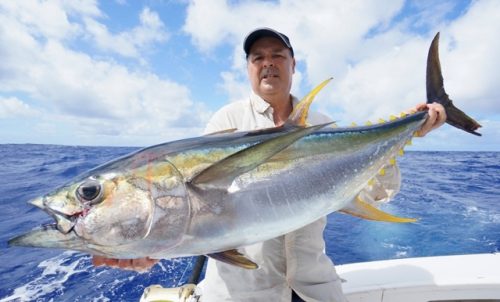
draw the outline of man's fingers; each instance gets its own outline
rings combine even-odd
[[[446,120],[446,113],[443,106],[441,104],[435,103],[431,103],[433,104],[427,104],[426,106],[428,109],[428,116],[425,122],[422,126],[420,130],[418,132],[418,136],[425,136],[428,132],[441,126]]]
[[[105,258],[100,256],[93,256],[92,259],[92,264],[95,266],[100,266],[105,264],[104,261]]]
[[[134,271],[144,272],[148,270],[160,260],[148,258],[128,259],[120,259],[108,258],[100,256],[92,256],[92,264],[95,266],[101,266],[105,265],[106,266],[128,270],[136,270]]]

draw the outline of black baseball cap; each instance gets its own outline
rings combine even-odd
[[[292,57],[294,56],[294,52],[288,37],[284,34],[270,28],[259,28],[254,30],[248,34],[244,41],[243,47],[247,57],[248,57],[251,46],[259,39],[263,37],[272,37],[276,38],[282,42],[291,52]]]

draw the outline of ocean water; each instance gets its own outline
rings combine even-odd
[[[328,255],[338,264],[366,261],[412,257],[496,252],[500,251],[500,152],[410,152],[398,159],[403,177],[401,192],[393,202],[383,206],[383,210],[402,216],[420,218],[416,224],[393,224],[367,221],[336,213],[330,214],[325,234]],[[90,256],[81,253],[46,249],[8,247],[7,240],[41,224],[53,222],[44,212],[26,203],[30,199],[46,193],[66,182],[73,177],[97,165],[135,150],[135,148],[93,147],[80,147],[45,145],[0,145],[0,301],[138,301],[143,289],[152,284],[161,284],[165,286],[178,286],[186,282],[190,274],[194,260],[190,258],[163,260],[148,273],[139,273],[92,266]]]

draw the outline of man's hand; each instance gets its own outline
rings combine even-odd
[[[422,137],[431,131],[439,127],[445,123],[446,119],[446,113],[444,108],[441,104],[437,103],[428,104],[422,103],[416,106],[409,111],[423,111],[428,109],[428,116],[426,120],[420,129],[417,133],[417,136]]]
[[[157,259],[153,259],[146,257],[147,258],[129,259],[118,259],[108,258],[100,256],[93,256],[92,260],[93,266],[107,266],[129,270],[133,270],[139,272],[146,272],[160,260]]]

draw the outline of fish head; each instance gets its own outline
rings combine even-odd
[[[151,163],[137,167],[123,166],[118,170],[97,169],[86,174],[46,195],[33,199],[30,203],[43,210],[54,218],[55,224],[38,229],[8,241],[12,245],[71,249],[118,258],[147,256],[160,248],[154,239],[148,239],[155,222],[161,221],[162,226],[169,230],[161,248],[168,248],[165,244],[174,244],[178,242],[187,223],[189,207],[184,198],[184,184],[176,169],[169,162],[157,164]]]

